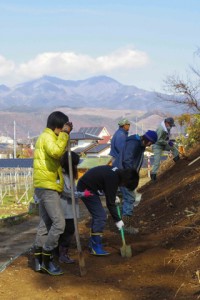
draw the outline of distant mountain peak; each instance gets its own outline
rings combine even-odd
[[[10,90],[10,88],[3,84],[1,85],[0,86],[0,91],[2,92],[6,92]]]
[[[53,76],[45,75],[37,79],[19,84],[10,89],[5,86],[0,86],[0,109],[7,109],[11,107],[29,107],[33,109],[40,107],[52,108],[56,105],[61,107],[66,106],[74,108],[87,107],[101,108],[118,109],[125,109],[147,111],[151,111],[156,108],[161,111],[173,111],[174,107],[170,108],[168,103],[161,101],[154,92],[152,92],[140,89],[132,85],[123,85],[113,78],[103,75],[96,76],[81,80],[66,80]]]

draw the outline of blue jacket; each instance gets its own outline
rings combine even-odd
[[[143,146],[140,135],[135,134],[137,135],[131,135],[128,137],[127,138],[124,146],[122,150],[118,159],[117,158],[114,164],[116,167],[125,169],[130,168],[134,168],[139,172],[140,169],[142,165],[144,156],[145,146]]]
[[[119,128],[114,134],[111,141],[111,146],[110,155],[116,159],[120,154],[124,146],[126,139],[128,136],[128,132],[121,127],[119,127]]]

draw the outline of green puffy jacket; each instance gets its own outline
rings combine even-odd
[[[62,169],[60,165],[60,160],[61,156],[65,153],[68,140],[68,134],[64,132],[60,132],[58,137],[50,128],[46,128],[43,132],[39,137],[36,143],[34,154],[34,159],[33,166],[34,170],[33,177],[34,188],[44,188],[59,191],[57,192],[62,192],[64,184],[63,176],[62,173]]]

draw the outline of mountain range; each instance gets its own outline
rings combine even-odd
[[[105,126],[111,134],[116,130],[119,119],[126,116],[131,122],[131,133],[140,133],[148,129],[155,129],[159,122],[166,116],[170,116],[181,114],[179,106],[175,108],[167,102],[162,99],[157,93],[140,89],[134,86],[124,85],[109,77],[103,76],[93,77],[88,79],[75,81],[71,80],[64,80],[59,78],[47,76],[41,78],[19,84],[13,87],[9,87],[4,85],[0,85],[0,135],[6,135],[13,136],[13,123],[16,121],[17,137],[23,138],[40,134],[40,133],[46,125],[46,121],[49,114],[55,110],[60,110],[67,114],[74,125],[74,130],[79,130],[80,127],[88,127]],[[168,95],[161,94],[163,97]]]
[[[159,111],[172,113],[174,109],[168,102],[164,101],[154,92],[148,91],[132,86],[124,85],[109,77],[103,76],[93,77],[88,79],[75,81],[69,80],[64,80],[59,78],[47,76],[40,77],[41,78],[19,84],[11,88],[4,85],[0,85],[0,110],[7,110],[11,109],[17,111],[21,109],[33,110],[39,107],[43,108],[48,107],[62,106],[74,108],[87,107],[115,109],[126,109],[148,111],[157,110]]]

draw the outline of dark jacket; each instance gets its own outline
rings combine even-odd
[[[128,136],[128,132],[121,127],[119,127],[119,128],[114,134],[111,141],[111,148],[110,155],[116,159],[120,154],[120,153],[124,146],[126,139]]]
[[[87,171],[79,180],[77,184],[77,191],[82,192],[86,189],[90,190],[92,193],[98,195],[103,192],[105,194],[106,200],[106,204],[109,210],[109,211],[113,218],[116,222],[120,220],[119,216],[118,215],[115,203],[116,196],[120,181],[119,175],[116,168],[109,166],[105,165],[107,166],[101,166],[95,167]],[[93,196],[90,196],[90,200],[93,201]]]
[[[134,168],[139,172],[143,162],[145,148],[142,143],[141,137],[140,136],[136,134],[137,135],[131,135],[128,137],[127,138],[124,146],[122,150],[118,159],[117,158],[114,164],[116,167],[125,169],[130,168]]]

